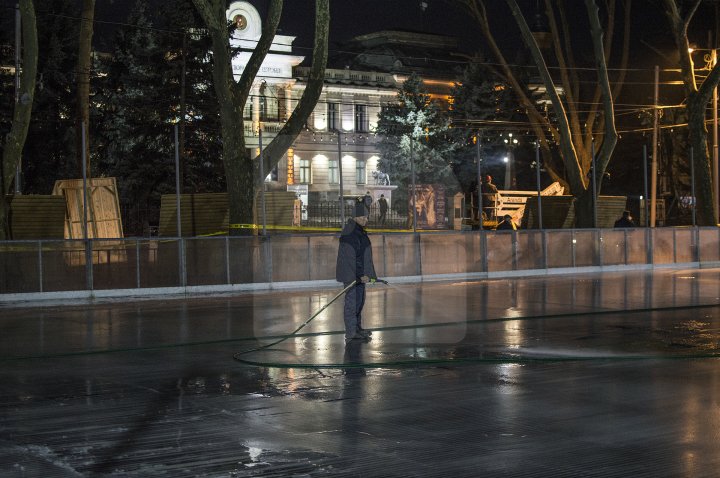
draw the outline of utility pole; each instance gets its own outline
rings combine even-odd
[[[713,121],[712,134],[713,140],[712,173],[714,216],[715,224],[720,223],[720,218],[719,214],[720,208],[719,188],[718,155],[718,89],[716,85],[713,91]],[[714,47],[711,51],[711,59],[713,67],[717,64],[717,52]]]
[[[654,97],[653,135],[651,163],[651,169],[650,214],[650,227],[654,228],[656,224],[656,209],[657,181],[657,172],[658,164],[657,160],[658,148],[658,118],[659,114],[658,110],[659,96],[659,66],[655,65]]]
[[[261,207],[262,229],[262,235],[266,237],[266,214],[265,191],[264,157],[263,152],[263,128],[262,121],[259,125],[258,135],[259,147],[259,167],[261,184],[260,187]]]
[[[188,46],[187,39],[187,32],[183,33],[181,52],[181,80],[180,103],[179,134],[180,172],[180,182],[181,190],[178,194],[182,193],[182,188],[184,184],[185,144],[186,140],[186,96],[187,50]]]
[[[21,59],[21,18],[19,4],[16,4],[15,13],[15,104],[17,105],[20,100],[20,81]],[[22,152],[20,152],[16,170],[14,186],[15,186],[15,195],[21,195],[21,180],[22,158]]]
[[[481,150],[482,130],[478,130],[476,138],[476,150],[477,172],[477,207],[478,213],[479,229],[482,230],[483,228],[482,207],[482,177],[481,154]],[[471,209],[471,217],[472,215],[472,207]]]
[[[339,185],[339,195],[340,217],[341,222],[340,226],[341,230],[344,227],[345,221],[344,204],[345,206],[343,195],[344,194],[343,187],[342,155],[342,134],[340,129],[338,127],[337,131],[337,135],[338,161]]]
[[[413,232],[417,232],[417,220],[416,195],[416,180],[414,158],[414,137],[411,133],[410,138],[410,160],[411,172],[412,194],[413,223]]]

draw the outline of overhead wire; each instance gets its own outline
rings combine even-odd
[[[101,20],[94,18],[93,22],[97,24],[131,28],[143,29],[168,34],[184,35],[187,31],[134,24],[126,22]],[[683,106],[673,105],[632,105],[636,109],[615,111],[617,115],[633,114],[654,109],[678,108]],[[36,15],[42,16],[44,15],[73,20],[82,20],[84,17],[39,10]],[[608,67],[609,72],[635,72],[648,73],[652,70],[644,68],[614,68]],[[596,67],[567,67],[563,68],[551,66],[548,68],[558,70],[596,72]],[[449,63],[461,65],[465,65],[473,61],[468,59],[460,60],[431,59],[440,63]],[[428,61],[427,57],[406,56],[378,53],[378,55],[392,56],[407,60],[417,60]],[[331,52],[339,54],[357,54],[355,51],[339,49],[330,49]],[[654,82],[627,81],[623,84],[634,85],[654,85]],[[507,64],[512,68],[526,68],[535,69],[536,65]],[[660,71],[671,73],[679,73],[680,69],[666,68]],[[677,81],[663,81],[661,85],[677,85]],[[622,132],[647,131],[647,128],[637,128],[633,130],[625,130]],[[481,62],[490,66],[499,66],[499,64],[491,62]],[[309,47],[293,46],[298,49],[313,50]],[[533,123],[524,123],[520,127],[531,127]],[[668,127],[676,127],[685,126],[686,124],[669,125]],[[319,100],[317,104],[329,103],[330,101]],[[582,80],[579,82],[595,84],[596,82]],[[14,9],[14,7],[2,6],[6,9]],[[584,103],[577,102],[576,104],[594,104],[588,102]],[[247,42],[252,42],[257,40],[243,40]],[[580,110],[581,113],[589,111]],[[290,100],[296,102],[299,100]]]

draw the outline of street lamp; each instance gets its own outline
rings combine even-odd
[[[508,133],[508,137],[504,138],[504,142],[508,150],[508,155],[502,160],[506,163],[505,170],[505,174],[504,189],[507,190],[515,189],[516,185],[516,181],[514,167],[514,149],[518,143],[518,139],[513,137],[513,133]]]

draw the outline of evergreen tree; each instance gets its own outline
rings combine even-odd
[[[4,137],[9,132],[11,125],[14,104],[15,92],[15,78],[10,69],[6,68],[0,68],[0,137]],[[15,65],[13,40],[14,42],[14,21],[15,17],[13,11],[13,15],[4,15],[0,17],[0,65]],[[0,154],[1,156],[4,142],[0,141]]]
[[[431,99],[421,78],[414,73],[403,84],[398,93],[396,102],[386,105],[380,113],[376,132],[380,138],[378,143],[380,154],[379,168],[401,186],[394,194],[399,211],[403,213],[408,204],[408,191],[412,184],[412,168],[415,167],[415,184],[444,184],[449,195],[458,189],[458,182],[451,167],[452,154],[456,147],[451,135],[448,119]]]
[[[98,163],[104,175],[117,177],[126,232],[134,235],[147,233],[150,225],[157,224],[161,194],[175,192],[175,162],[174,125],[179,124],[183,114],[181,106],[184,88],[184,109],[185,127],[184,144],[181,148],[182,192],[224,191],[220,151],[217,105],[209,78],[208,41],[202,31],[191,28],[195,21],[192,6],[188,1],[178,0],[168,5],[160,17],[166,19],[161,28],[154,28],[144,2],[138,2],[127,21],[128,25],[120,30],[110,59],[102,62],[105,74],[99,93],[96,124],[102,125],[102,130],[96,133],[100,158]]]
[[[226,188],[222,160],[222,143],[220,139],[220,128],[219,109],[213,84],[212,65],[209,60],[211,41],[191,0],[177,0],[162,4],[159,17],[165,20],[163,28],[169,32],[159,37],[161,48],[166,51],[168,60],[163,86],[176,114],[175,120],[180,120],[182,113],[181,97],[184,97],[184,142],[181,146],[182,189],[186,192],[224,192]]]
[[[150,223],[149,210],[156,209],[161,193],[174,191],[174,153],[173,128],[170,122],[170,106],[161,88],[166,59],[163,51],[158,47],[157,34],[147,16],[145,2],[138,1],[127,20],[127,24],[118,31],[114,50],[109,61],[101,61],[101,68],[107,73],[97,95],[94,124],[101,125],[95,135],[99,156],[95,163],[101,174],[117,178],[121,206],[126,232],[132,235],[147,231]]]
[[[488,140],[493,127],[487,128],[496,120],[500,119],[504,101],[507,97],[507,89],[497,81],[488,78],[488,72],[478,64],[474,63],[468,66],[464,72],[461,83],[457,84],[452,92],[453,101],[451,114],[453,127],[453,137],[458,146],[455,157],[454,170],[465,192],[473,192],[477,182],[477,142],[480,141],[480,154],[483,158],[493,144]]]
[[[483,174],[496,175],[504,170],[486,159],[500,154],[506,148],[500,137],[508,130],[499,125],[503,122],[526,120],[525,115],[520,115],[517,111],[517,104],[509,88],[498,79],[491,71],[477,63],[471,63],[464,72],[461,82],[456,85],[451,94],[453,99],[451,113],[453,139],[457,146],[453,167],[454,171],[466,193],[475,192],[477,181],[477,172],[478,140],[479,145]]]
[[[39,50],[37,82],[33,104],[33,113],[23,154],[22,168],[23,172],[23,194],[50,194],[56,180],[80,177],[75,164],[75,133],[76,98],[72,86],[75,82],[74,71],[77,55],[78,22],[72,18],[77,16],[76,3],[72,0],[52,0],[44,3],[38,11],[38,38]]]

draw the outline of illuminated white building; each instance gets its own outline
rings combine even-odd
[[[375,134],[378,118],[382,105],[396,100],[398,89],[408,75],[392,71],[397,67],[396,62],[373,69],[373,58],[366,55],[359,55],[346,65],[368,62],[368,69],[354,69],[349,66],[337,69],[329,68],[325,70],[325,85],[313,114],[308,118],[306,130],[299,135],[278,166],[266,179],[268,190],[294,190],[301,194],[304,204],[338,200],[340,189],[341,170],[343,196],[358,196],[368,191],[377,196],[385,189],[376,187],[373,172],[377,171],[379,156]],[[292,54],[293,36],[277,35],[259,72],[245,111],[246,124],[245,131],[247,147],[255,149],[253,156],[258,153],[258,131],[262,128],[264,145],[268,144],[279,131],[302,96],[310,68],[299,66],[304,58]],[[232,2],[227,12],[227,18],[237,26],[231,45],[245,50],[234,60],[233,69],[238,79],[261,35],[261,19],[257,11],[249,2]],[[399,43],[408,43],[408,35],[414,39],[423,38],[429,46],[448,41],[447,37],[397,32],[379,32],[358,37],[360,43],[371,45],[394,39]],[[439,96],[446,98],[451,82],[429,80],[429,84],[439,86]]]

